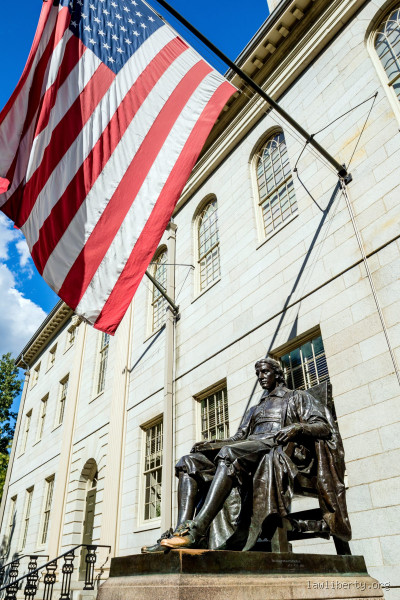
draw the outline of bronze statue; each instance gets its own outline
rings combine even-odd
[[[247,412],[236,434],[225,440],[215,440],[196,443],[189,454],[180,459],[176,466],[176,474],[179,479],[178,494],[178,522],[174,531],[166,532],[154,546],[141,548],[145,554],[169,549],[198,548],[250,550],[259,538],[271,539],[281,520],[288,515],[297,475],[315,471],[320,507],[324,518],[319,527],[345,541],[352,537],[346,507],[344,482],[344,454],[340,435],[334,420],[328,409],[306,391],[290,390],[285,386],[284,374],[278,362],[268,357],[255,363],[256,375],[264,392],[259,403]]]

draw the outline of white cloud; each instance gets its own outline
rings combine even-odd
[[[17,273],[13,273],[3,261],[9,260],[10,245],[14,244],[19,256],[19,266],[24,277],[30,277],[33,273],[28,249],[20,231],[12,229],[12,223],[0,212],[0,357],[3,353],[12,352],[16,357],[30,339],[46,316],[45,312],[37,305],[26,297],[16,288],[16,279]]]
[[[46,313],[37,305],[27,298],[15,288],[15,279],[12,273],[5,264],[0,264],[0,355],[7,352],[12,352],[16,357],[30,339],[46,316]]]

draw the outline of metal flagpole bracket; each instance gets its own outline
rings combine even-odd
[[[174,315],[174,316],[178,321],[179,319],[179,308],[166,293],[162,286],[157,281],[147,270],[145,273],[146,275],[150,280],[153,284],[163,296],[169,304],[173,311]]]

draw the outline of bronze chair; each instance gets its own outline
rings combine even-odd
[[[320,508],[306,510],[290,513],[277,528],[271,542],[271,550],[274,552],[289,552],[291,548],[290,542],[297,540],[304,540],[316,538],[330,539],[331,536],[338,555],[351,555],[349,543],[342,540],[330,533],[328,528],[322,518],[322,513]],[[309,475],[300,474],[296,479],[295,495],[318,498],[316,470],[316,465],[314,469]],[[332,386],[327,380],[309,389],[308,392],[326,406],[330,411],[336,422],[336,416],[332,396]],[[289,456],[294,452],[295,444],[289,443],[286,451]]]

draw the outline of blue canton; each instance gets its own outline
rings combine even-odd
[[[164,25],[163,21],[141,0],[60,0],[60,5],[69,7],[71,15],[70,29],[83,43],[87,47],[116,74],[120,71],[128,60],[142,44],[148,38],[160,27]]]

